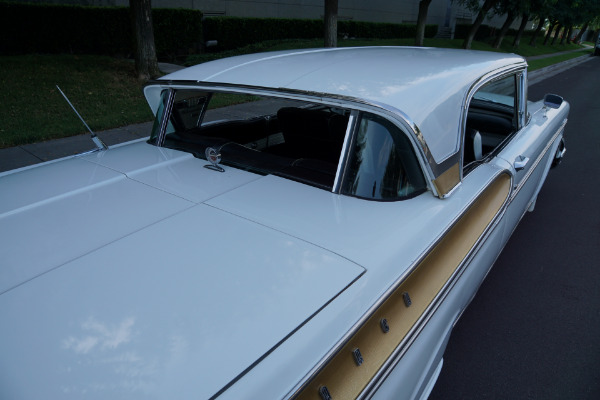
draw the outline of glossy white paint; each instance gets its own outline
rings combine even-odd
[[[284,51],[235,57],[201,64],[163,77],[163,81],[176,80],[249,85],[268,88],[279,88],[354,97],[366,101],[382,104],[405,113],[420,129],[435,160],[439,163],[457,151],[459,146],[458,132],[459,120],[468,90],[482,75],[507,68],[526,65],[521,57],[508,54],[446,49],[395,47],[361,47]],[[151,86],[146,88],[146,95],[150,104],[155,108],[158,101],[157,94]]]
[[[467,184],[459,187],[456,194],[445,200],[436,199],[428,193],[401,205],[404,212],[392,210],[391,203],[377,202],[365,202],[347,197],[330,195],[329,199],[322,198],[316,188],[314,192],[306,190],[301,196],[296,192],[284,195],[291,187],[287,184],[273,202],[283,206],[269,209],[278,217],[267,220],[268,210],[259,211],[255,205],[264,200],[258,190],[256,197],[248,197],[245,188],[239,188],[239,195],[247,200],[234,211],[245,217],[255,212],[255,220],[261,223],[276,223],[276,229],[285,229],[289,222],[283,211],[287,206],[288,214],[296,216],[297,229],[290,233],[301,238],[313,235],[313,243],[325,247],[337,242],[332,250],[364,264],[368,272],[302,328],[301,335],[295,335],[282,344],[280,350],[269,355],[246,376],[224,394],[222,399],[286,398],[290,389],[286,382],[307,374],[311,369],[372,306],[389,286],[403,276],[411,262],[415,262],[438,237],[439,233],[453,223],[453,219],[479,192],[500,169],[487,164],[469,174]],[[411,345],[409,363],[401,362],[403,379],[398,382],[404,389],[396,398],[411,398],[411,389],[417,389],[431,357],[443,349],[434,346],[441,346],[444,342],[441,335],[455,320],[500,250],[503,243],[496,237],[503,234],[504,224],[500,222],[494,237],[488,242],[478,260],[479,268],[471,269],[461,280],[461,290],[454,291],[447,309],[453,312],[435,313],[433,327],[423,330],[424,337],[417,342],[424,345]],[[227,211],[232,212],[229,193],[210,201],[211,205],[218,203]],[[430,212],[436,215],[422,226],[417,220]],[[380,221],[385,218],[386,223],[375,224],[371,220]],[[362,243],[354,242],[354,237],[363,239]],[[432,224],[428,230],[426,223]]]
[[[362,268],[330,252],[290,236],[203,204],[198,205],[117,173],[117,178],[89,187],[82,187],[59,198],[51,198],[3,215],[0,220],[3,292],[0,303],[0,315],[3,321],[0,331],[0,398],[121,398],[210,397],[284,339],[364,272]],[[132,161],[132,152],[110,150],[98,158],[112,165],[143,163],[143,157]],[[60,175],[49,176],[44,167],[28,170],[31,184],[38,177],[59,179]],[[63,167],[67,169],[73,164],[105,172],[103,168],[82,160],[68,160]],[[171,169],[188,157],[174,159],[157,168]],[[200,177],[204,171],[202,160],[194,159]],[[21,240],[27,248],[13,248]],[[127,173],[135,176],[142,171],[131,170]]]
[[[184,153],[139,142],[36,167],[0,175],[0,398],[209,398],[218,393],[220,399],[288,398],[340,342],[353,332],[392,286],[400,281],[499,173],[509,170],[517,186],[521,178],[512,166],[513,155],[526,152],[539,160],[519,198],[516,194],[504,217],[497,221],[466,261],[467,267],[396,366],[375,394],[375,398],[420,398],[431,387],[453,324],[467,305],[545,177],[552,151],[548,131],[559,125],[568,113],[568,104],[542,115],[539,103],[531,103],[531,123],[498,156],[472,170],[448,198],[441,200],[428,191],[411,199],[395,202],[369,201],[343,196],[274,176],[262,176],[227,167],[224,174],[204,169],[205,161]],[[281,88],[348,96],[402,110],[420,127],[438,162],[457,149],[460,139],[458,121],[470,86],[484,75],[524,65],[518,56],[429,49],[368,48],[364,49],[306,50],[245,56],[208,63],[165,77],[161,85],[145,88],[151,106],[159,89],[172,79]]]

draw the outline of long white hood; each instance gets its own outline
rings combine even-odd
[[[104,152],[70,159],[0,176],[0,398],[96,398],[100,399],[173,398],[209,399],[252,367],[311,318],[362,274],[363,268],[318,246],[211,206],[206,201],[259,182],[263,177],[235,170],[223,175],[203,168],[189,155],[140,143]]]

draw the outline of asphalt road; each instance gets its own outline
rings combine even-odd
[[[564,161],[558,168],[551,170],[538,198],[535,211],[525,215],[471,304],[455,327],[444,357],[444,366],[430,399],[600,399],[600,56],[530,87],[529,98],[536,101],[549,92],[559,94],[572,105],[565,133],[567,148]]]

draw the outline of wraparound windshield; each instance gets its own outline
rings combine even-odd
[[[349,122],[351,110],[303,101],[226,93],[215,93],[198,90],[165,90],[150,140],[153,144],[191,153],[201,159],[206,159],[206,149],[214,149],[214,154],[219,154],[221,164],[265,175],[270,173],[333,191],[337,170],[345,170],[339,166]],[[343,184],[345,194],[377,200],[393,200],[406,197],[425,189],[426,185],[409,141],[400,130],[381,118],[367,115],[362,119],[358,140],[349,140],[351,165],[346,174],[351,183]],[[388,157],[387,161],[376,158],[381,156]],[[370,187],[369,191],[361,189],[366,185]],[[378,189],[372,191],[373,183]],[[374,177],[375,182],[366,182]]]

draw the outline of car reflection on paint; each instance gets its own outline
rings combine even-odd
[[[442,367],[443,353],[451,331],[526,210],[532,211],[547,173],[565,154],[563,134],[570,106],[555,94],[535,103],[527,100],[527,65],[521,57],[506,54],[424,48],[373,47],[287,51],[243,56],[203,64],[168,75],[147,85],[143,91],[156,118],[150,138],[0,175],[0,227],[1,398],[128,398],[274,399],[427,398]],[[224,99],[234,107],[214,106]]]

